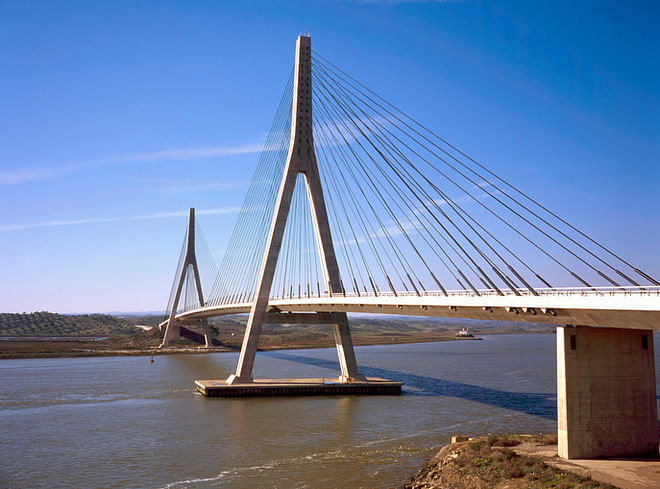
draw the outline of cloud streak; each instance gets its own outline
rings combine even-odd
[[[170,149],[148,152],[131,153],[83,162],[72,163],[49,167],[37,167],[0,173],[0,186],[15,185],[57,178],[69,174],[93,168],[115,164],[134,163],[153,163],[173,161],[187,161],[246,154],[258,153],[263,150],[263,143],[255,143],[233,146],[217,146],[197,148],[175,149]]]
[[[144,220],[161,219],[175,217],[184,217],[188,215],[188,210],[183,211],[164,211],[155,213],[130,216],[120,216],[98,217],[75,219],[62,219],[48,220],[31,223],[14,224],[0,225],[0,233],[5,232],[19,231],[29,229],[40,228],[73,226],[89,224],[114,222]],[[196,210],[196,215],[217,215],[237,213],[240,211],[240,207],[225,207],[220,208]]]
[[[197,193],[206,191],[223,190],[240,187],[246,187],[250,182],[202,182],[183,181],[185,182],[173,182],[169,185],[158,188],[157,191],[168,193],[188,193],[193,192]]]

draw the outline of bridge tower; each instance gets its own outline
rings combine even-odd
[[[199,269],[197,262],[195,248],[195,208],[189,208],[187,234],[185,246],[185,254],[179,271],[178,269],[178,277],[174,299],[168,312],[168,318],[162,342],[159,348],[167,347],[170,341],[179,337],[181,332],[181,323],[175,318],[177,309],[181,298],[183,287],[189,268],[192,268],[194,282],[196,291],[201,308],[204,306],[204,300]],[[211,344],[211,339],[207,319],[202,319],[201,322],[204,332],[205,346],[207,349]]]
[[[304,176],[321,266],[328,294],[341,293],[339,270],[333,244],[314,147],[312,124],[312,92],[311,37],[299,35],[296,48],[291,134],[288,153],[255,292],[236,372],[227,379],[228,384],[252,382],[253,365],[263,324],[267,317],[268,302],[298,173]],[[347,316],[345,312],[332,315],[334,335],[341,371],[340,380],[345,383],[365,379],[358,372]]]

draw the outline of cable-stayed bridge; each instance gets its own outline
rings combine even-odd
[[[253,384],[252,370],[263,323],[325,322],[333,325],[341,372],[339,382],[346,385],[368,382],[358,371],[346,312],[355,312],[543,322],[558,324],[558,390],[560,455],[570,457],[648,452],[658,441],[652,330],[660,329],[660,283],[630,260],[617,254],[406,114],[311,49],[310,37],[298,38],[296,60],[224,256],[210,285],[203,287],[193,210],[168,306],[163,347],[180,334],[182,324],[201,324],[208,340],[207,318],[242,313],[250,313],[236,373],[224,382],[230,386]]]

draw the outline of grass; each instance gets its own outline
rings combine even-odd
[[[518,455],[507,447],[517,446],[521,441],[519,437],[498,437],[494,436],[475,442],[470,442],[467,448],[457,458],[455,462],[459,467],[465,467],[465,472],[475,474],[488,483],[493,485],[504,479],[525,479],[525,485],[531,489],[593,489],[597,488],[608,489],[614,489],[613,486],[605,485],[573,473],[565,472],[545,464],[540,458]]]

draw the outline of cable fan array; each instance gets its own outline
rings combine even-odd
[[[288,152],[291,127],[291,117],[293,97],[293,70],[292,70],[280,101],[275,118],[272,124],[245,199],[218,270],[218,274],[211,290],[207,304],[212,305],[247,302],[252,300],[256,286],[280,184]]]
[[[639,285],[644,280],[658,286],[657,281],[621,258],[393,106],[315,52],[313,59],[314,134],[317,156],[331,206],[332,226],[339,255],[343,256],[342,276],[346,285],[348,269],[353,293],[387,291],[395,295],[399,291],[418,293],[432,291],[446,294],[449,289],[467,290],[478,295],[484,290],[502,294],[537,293],[536,289],[575,285],[590,287],[604,282],[610,286]],[[542,275],[538,269],[552,270],[552,277]]]
[[[313,53],[312,65],[314,145],[341,278],[342,293],[355,295],[446,294],[454,293],[536,295],[544,289],[560,286],[596,287],[603,284],[616,288],[660,283],[477,162],[351,77],[318,53]],[[206,304],[211,305],[246,303],[253,299],[290,142],[293,78],[291,73],[242,208]],[[321,267],[304,177],[299,174],[291,205],[270,297],[301,298],[328,294]]]

